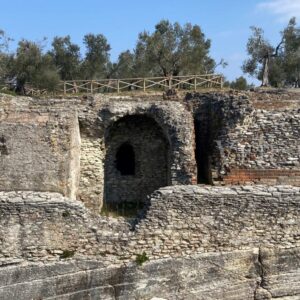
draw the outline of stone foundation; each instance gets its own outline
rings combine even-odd
[[[110,299],[114,300],[141,299],[173,299],[192,300],[196,299],[203,300],[253,300],[270,299],[295,300],[300,298],[300,251],[298,247],[290,250],[280,249],[254,249],[247,251],[242,251],[202,254],[183,258],[171,259],[164,259],[147,262],[140,266],[133,263],[129,265],[104,267],[99,261],[74,260],[70,259],[53,264],[34,264],[4,267],[0,268],[0,299],[20,299],[24,300],[39,299],[56,299],[65,300],[78,299],[87,300]]]

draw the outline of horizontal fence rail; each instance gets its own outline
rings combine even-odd
[[[98,93],[113,92],[120,93],[126,91],[135,91],[140,90],[145,92],[148,90],[166,90],[170,89],[195,90],[199,88],[214,88],[216,87],[223,88],[223,76],[218,74],[207,74],[205,75],[195,75],[185,76],[163,77],[139,78],[115,79],[87,80],[79,80],[65,81],[61,82],[59,91],[65,94],[72,93]]]

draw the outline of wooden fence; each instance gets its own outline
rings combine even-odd
[[[184,90],[196,90],[200,88],[222,88],[224,79],[222,75],[216,74],[207,74],[203,75],[193,75],[185,76],[163,77],[139,78],[115,79],[85,80],[79,80],[61,81],[56,91],[50,92],[45,89],[40,89],[36,88],[31,84],[25,84],[25,94],[29,96],[38,96],[50,94],[71,94],[84,93],[88,94],[99,93],[107,93],[112,92],[119,93],[127,91],[143,91],[145,92],[149,90],[159,91],[163,91],[171,89]],[[7,83],[0,82],[0,92],[8,91],[12,89]]]
[[[120,93],[126,91],[135,91],[140,90],[145,92],[148,90],[163,90],[172,89],[195,90],[199,88],[214,88],[216,87],[223,88],[223,76],[218,74],[206,74],[204,75],[176,76],[172,77],[163,77],[141,78],[113,79],[89,80],[82,80],[62,81],[58,92],[66,94],[71,93],[98,93],[113,92]]]

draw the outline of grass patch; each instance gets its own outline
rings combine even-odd
[[[137,254],[136,257],[136,262],[138,266],[142,266],[146,261],[149,261],[149,259],[146,253],[144,252],[141,254]]]

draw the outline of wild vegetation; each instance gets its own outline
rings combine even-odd
[[[242,67],[243,71],[253,76],[262,81],[262,86],[270,86],[280,87],[285,86],[296,87],[300,87],[300,28],[297,24],[295,18],[291,18],[287,26],[281,33],[281,41],[276,45],[271,45],[269,41],[265,38],[263,29],[256,27],[251,27],[252,34],[249,38],[247,45],[247,51],[249,58],[244,63]]]
[[[15,52],[9,52],[8,47],[10,38],[0,29],[0,83],[10,84],[14,91],[23,94],[25,90],[25,85],[30,84],[39,89],[46,89],[51,92],[56,89],[60,80],[124,78],[163,76],[174,76],[192,74],[206,74],[215,72],[216,67],[220,65],[225,67],[227,63],[222,60],[218,63],[210,56],[211,41],[207,38],[199,26],[188,23],[183,26],[176,22],[172,23],[166,20],[162,20],[155,27],[153,32],[141,32],[138,37],[135,49],[121,52],[116,62],[112,62],[110,56],[111,47],[104,34],[86,34],[83,38],[84,52],[78,44],[73,43],[70,36],[55,37],[51,43],[50,49],[45,49],[44,41],[39,43],[23,39],[19,43]],[[263,29],[256,27],[251,27],[252,33],[248,40],[247,47],[248,58],[244,63],[242,67],[243,72],[252,76],[262,81],[262,86],[270,86],[281,87],[285,86],[300,87],[300,29],[293,17],[281,33],[281,39],[277,46],[271,45],[265,37]],[[226,82],[225,86],[237,89],[246,89],[251,87],[243,76],[232,82]]]
[[[186,24],[182,26],[178,23],[173,24],[166,20],[162,20],[155,26],[155,30],[151,33],[144,31],[139,34],[135,49],[122,52],[114,64],[110,59],[110,53],[111,47],[104,35],[100,34],[86,34],[83,39],[85,50],[83,56],[79,46],[71,41],[71,36],[55,37],[52,42],[50,50],[45,51],[42,44],[26,40],[20,40],[15,53],[8,53],[7,48],[9,40],[3,31],[0,32],[1,70],[1,79],[13,81],[17,92],[23,93],[25,84],[30,83],[39,88],[45,88],[53,91],[60,80],[118,78],[182,75],[196,73],[212,73],[217,65],[209,54],[211,43],[205,36],[198,25]]]

